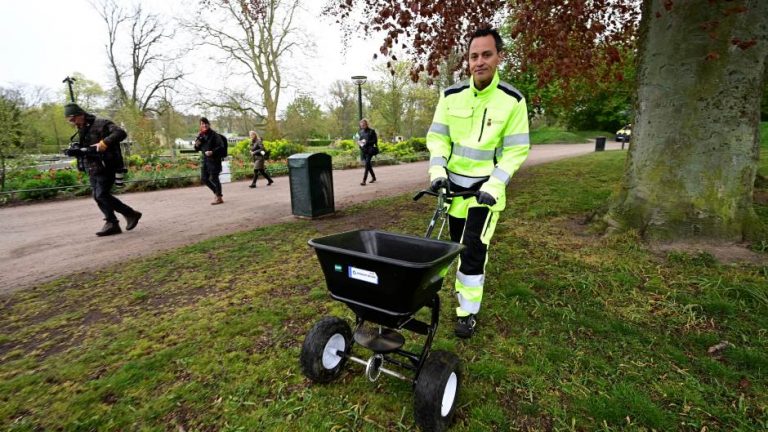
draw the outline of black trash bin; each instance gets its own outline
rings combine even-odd
[[[595,146],[595,151],[605,151],[606,137],[596,137]]]
[[[312,218],[328,214],[335,213],[331,156],[324,153],[301,153],[292,155],[287,159],[288,165],[292,212],[295,216]]]

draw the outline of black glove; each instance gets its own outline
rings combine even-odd
[[[432,181],[431,186],[431,190],[436,193],[439,189],[444,188],[447,190],[449,185],[447,178],[443,177],[439,177]]]
[[[480,191],[476,197],[476,201],[480,204],[485,205],[492,206],[496,204],[496,200],[493,196],[486,192],[482,191]]]

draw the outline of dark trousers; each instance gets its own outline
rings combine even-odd
[[[256,184],[259,174],[260,174],[265,178],[267,179],[268,183],[272,183],[273,181],[272,179],[264,168],[260,168],[262,169],[255,169],[254,172],[254,177],[252,183],[254,185]]]
[[[488,248],[481,240],[488,216],[489,210],[487,207],[475,207],[469,209],[466,219],[457,218],[453,216],[449,216],[449,227],[451,240],[454,242],[460,242],[467,247],[461,252],[460,259],[461,264],[458,270],[467,275],[475,275],[484,273],[484,266]]]
[[[372,166],[372,160],[373,156],[369,154],[364,154],[365,169],[363,181],[364,184],[367,180],[368,175],[369,171],[372,179],[372,180],[376,180],[376,177],[373,171]]]
[[[211,189],[216,196],[222,196],[222,187],[219,178],[222,168],[221,161],[214,160],[207,158],[201,163],[201,180],[205,185]]]
[[[104,216],[106,221],[116,223],[118,222],[115,212],[125,215],[132,215],[135,211],[110,193],[115,180],[115,173],[103,173],[101,174],[94,174],[89,176],[93,197]]]

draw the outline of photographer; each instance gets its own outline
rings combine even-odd
[[[111,121],[107,119],[98,118],[84,110],[73,102],[65,105],[64,113],[69,123],[78,129],[79,142],[72,146],[66,151],[67,155],[81,159],[83,168],[87,170],[94,199],[105,217],[106,222],[102,229],[96,233],[97,237],[118,234],[122,232],[115,212],[122,214],[126,220],[126,229],[131,230],[136,227],[142,214],[128,206],[111,194],[111,189],[115,182],[117,172],[123,170],[123,164],[120,143],[127,136],[126,132]]]

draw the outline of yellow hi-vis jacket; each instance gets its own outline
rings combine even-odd
[[[498,201],[492,210],[502,210],[505,205],[505,190],[513,174],[517,171],[528,155],[530,147],[527,109],[525,100],[521,93],[509,84],[500,80],[497,72],[490,85],[482,90],[476,89],[472,78],[447,88],[441,96],[427,138],[427,146],[430,153],[430,180],[445,176],[454,184],[469,189],[475,189],[480,185],[479,190],[488,193]]]

